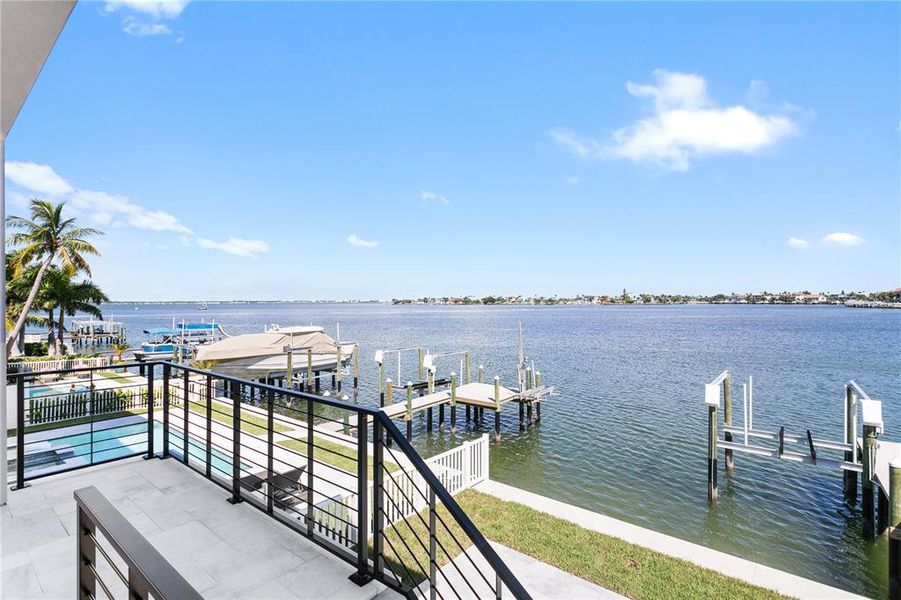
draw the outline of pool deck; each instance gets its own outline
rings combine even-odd
[[[215,484],[173,460],[136,458],[37,480],[24,489],[10,492],[7,506],[0,507],[2,559],[0,586],[4,598],[72,598],[75,591],[75,506],[73,490],[95,485],[113,504],[205,598],[314,598],[359,600],[400,597],[376,581],[360,587],[347,579],[355,568],[245,503],[233,505],[226,501],[228,494]]]
[[[517,502],[588,529],[695,564],[733,578],[786,595],[799,598],[864,598],[858,595],[703,546],[647,529],[492,480],[487,480],[476,485],[475,489],[506,501]]]

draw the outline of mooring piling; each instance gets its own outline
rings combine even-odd
[[[895,458],[889,464],[889,477],[890,483],[889,498],[889,595],[891,599],[901,598],[901,458]]]
[[[725,441],[730,442],[733,440],[733,435],[728,429],[732,424],[732,410],[731,387],[731,380],[728,376],[723,382],[724,414],[724,422],[727,429],[724,433]],[[725,466],[727,474],[734,472],[734,457],[732,449],[725,449]]]
[[[406,432],[408,441],[412,439],[413,411],[413,386],[412,381],[407,381],[406,388]]]
[[[722,374],[715,383],[705,384],[705,403],[708,408],[708,502],[716,502],[718,494],[717,469],[717,412],[720,402],[720,384],[724,378]]]
[[[477,380],[480,383],[484,383],[484,367],[481,363],[478,367],[478,371]]]
[[[500,442],[500,412],[501,408],[500,395],[500,376],[494,376],[494,390],[495,412],[495,440]]]
[[[874,490],[873,479],[875,463],[877,442],[877,432],[876,427],[865,423],[863,429],[863,454],[862,495],[863,530],[865,537],[872,537],[875,529],[874,516]]]
[[[451,379],[450,386],[450,419],[451,423],[450,430],[453,435],[456,430],[456,390],[457,386],[456,381],[456,373],[452,371],[450,378]]]
[[[380,362],[378,364],[378,372],[379,394],[379,403],[380,407],[385,407],[385,379],[384,364]]]
[[[284,349],[286,353],[286,368],[285,387],[289,389],[292,387],[293,381],[293,350],[290,346],[286,346]]]
[[[856,462],[856,454],[855,450],[856,442],[857,421],[858,401],[857,395],[852,387],[846,384],[845,387],[845,417],[844,421],[845,433],[845,443],[849,445],[850,449],[845,451],[844,456],[845,461],[850,462]],[[851,502],[856,502],[857,492],[857,471],[845,470],[843,473],[843,480],[844,494],[845,498]]]
[[[389,406],[393,403],[392,396],[392,380],[389,378],[385,380],[385,392],[384,390],[385,398],[385,405]]]

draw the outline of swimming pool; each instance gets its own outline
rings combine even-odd
[[[147,422],[139,422],[109,426],[48,439],[26,440],[25,463],[25,473],[26,479],[96,463],[147,453]],[[211,466],[214,474],[228,477],[232,472],[232,462],[229,456],[213,447],[211,451]],[[189,447],[189,461],[199,466],[206,463],[206,444],[191,435]],[[180,431],[170,428],[170,454],[177,458],[182,458],[183,439]],[[163,428],[161,423],[154,423],[154,451],[161,452],[163,445]],[[250,467],[242,462],[242,469],[249,471]]]
[[[57,398],[65,395],[69,393],[77,393],[86,392],[90,390],[89,386],[81,384],[76,385],[68,384],[69,385],[49,386],[38,386],[27,388],[25,395],[28,399],[43,398]]]

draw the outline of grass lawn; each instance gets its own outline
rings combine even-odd
[[[240,418],[242,431],[255,435],[265,435],[267,431],[267,419],[247,411],[242,411]],[[212,419],[229,427],[233,427],[233,409],[231,405],[214,400],[212,411]],[[200,415],[206,416],[206,401],[204,397],[189,403],[190,411]],[[291,432],[291,428],[276,421],[273,425],[274,431],[280,433]]]
[[[133,385],[137,384],[137,386],[146,382],[146,378],[132,374],[126,373],[119,373],[112,371],[97,371],[95,374],[114,381],[120,384]]]
[[[319,461],[345,471],[356,476],[356,449],[330,440],[320,435],[314,435],[317,448],[314,449],[314,458]],[[267,434],[266,419],[248,411],[242,411],[241,417],[242,425],[242,431],[259,436]],[[217,421],[231,427],[233,422],[233,407],[225,403],[214,401],[212,417]],[[290,440],[284,440],[277,442],[277,444],[306,456],[306,441]],[[206,407],[205,400],[201,398],[199,402],[191,401],[190,410],[198,414],[205,415]],[[274,431],[278,433],[290,432],[292,428],[275,420],[274,425]],[[398,465],[385,461],[386,468],[393,472],[399,469]],[[371,474],[372,457],[369,461]]]
[[[633,599],[655,598],[684,599],[709,598],[784,598],[778,594],[697,566],[684,560],[673,558],[579,526],[516,503],[503,501],[495,497],[472,490],[466,490],[455,498],[485,537],[601,586]],[[386,557],[395,572],[403,575],[406,581],[425,579],[423,569],[409,568],[414,562],[410,550],[424,569],[428,568],[428,554],[413,535],[428,544],[428,529],[414,516],[408,519],[412,526],[396,523],[397,531],[389,527],[386,536],[399,555],[394,555],[389,544],[385,544]],[[453,555],[460,551],[439,520],[438,536],[445,549]],[[465,547],[468,541],[443,508],[439,508],[440,515]],[[446,564],[450,558],[439,547],[438,564]],[[402,567],[396,566],[400,557],[412,573],[412,578]],[[428,523],[427,513],[422,517]]]
[[[354,475],[357,473],[357,449],[327,439],[320,435],[314,435],[314,458],[317,460]],[[278,445],[282,446],[305,456],[307,445],[305,441],[291,440],[278,441]],[[390,473],[400,470],[400,466],[385,460],[385,467]],[[373,460],[369,455],[369,478],[372,479],[372,470]]]

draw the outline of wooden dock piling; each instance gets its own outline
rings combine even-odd
[[[889,585],[889,597],[893,599],[901,598],[901,458],[895,458],[889,464]]]
[[[380,407],[385,407],[385,378],[384,365],[381,361],[378,364],[379,396],[379,401]]]
[[[501,407],[500,398],[500,380],[499,376],[495,376],[494,381],[494,390],[495,412],[495,441],[500,441],[500,405]]]
[[[353,351],[353,386],[356,393],[359,387],[359,364],[358,360],[359,352],[359,348],[355,347]]]
[[[406,427],[407,441],[412,440],[413,410],[413,392],[412,381],[408,381],[406,385]]]
[[[727,429],[724,434],[725,441],[732,442],[733,436],[728,428],[732,426],[732,409],[731,386],[731,377],[726,377],[723,382],[724,414],[724,422]],[[725,449],[725,466],[727,474],[734,472],[734,455],[732,449]]]
[[[456,373],[452,372],[450,377],[451,381],[450,386],[450,419],[451,423],[450,430],[453,435],[456,430]]]
[[[717,444],[717,413],[720,402],[720,385],[726,374],[724,371],[714,382],[705,385],[705,403],[708,409],[708,450],[707,454],[708,472],[708,501],[712,503],[717,500],[718,491]]]
[[[862,491],[863,532],[865,537],[872,538],[875,530],[874,515],[874,489],[873,480],[876,454],[877,436],[877,431],[875,426],[864,424],[863,431],[863,458]]]
[[[385,380],[385,405],[389,406],[393,404],[392,395],[392,380],[389,378]]]
[[[478,371],[477,380],[480,384],[484,382],[484,366],[480,364],[478,367]]]
[[[855,453],[854,448],[856,445],[857,413],[858,409],[857,402],[857,396],[850,385],[845,385],[845,443],[850,445],[851,450],[845,451],[844,456],[845,461],[849,462],[853,462]],[[844,495],[846,499],[853,503],[856,503],[857,491],[857,472],[848,470],[843,471],[843,479]]]
[[[336,351],[336,364],[335,371],[333,374],[333,387],[339,392],[341,391],[342,383],[342,353],[341,346],[337,344]]]

